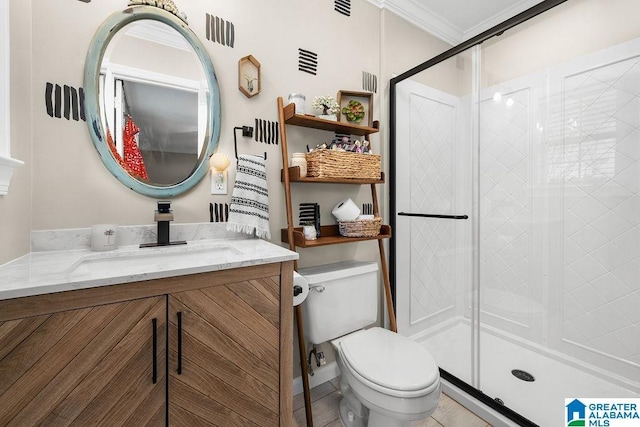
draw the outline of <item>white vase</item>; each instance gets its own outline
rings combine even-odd
[[[336,114],[332,114],[324,115],[326,114],[323,114],[316,116],[321,119],[333,121],[337,121],[337,116]]]

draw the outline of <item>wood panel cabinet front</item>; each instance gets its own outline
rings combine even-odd
[[[169,425],[174,426],[210,425],[227,426],[245,425],[267,426],[290,425],[291,414],[280,414],[280,277],[244,281],[226,285],[169,294]],[[291,352],[291,348],[284,348],[284,352]]]
[[[69,425],[140,426],[198,426],[221,425],[292,426],[292,283],[293,265],[291,261],[188,276],[184,276],[0,301],[0,426],[65,426]]]
[[[165,373],[166,335],[166,297],[160,296],[72,310],[50,314],[0,322],[0,425],[20,426],[43,425],[49,426],[68,425],[137,425],[164,426],[166,415],[166,377]]]

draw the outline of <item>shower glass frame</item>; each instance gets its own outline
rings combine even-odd
[[[487,88],[500,82],[483,81],[482,70],[475,67],[482,67],[483,57],[481,44],[565,2],[565,1],[545,1],[532,8],[477,36],[392,79],[390,83],[390,189],[390,221],[393,229],[397,230],[398,215],[407,215],[399,212],[396,193],[397,176],[396,163],[399,155],[396,151],[397,143],[398,125],[397,85],[424,71],[464,53],[474,55],[472,84],[473,88],[469,106],[472,111],[471,135],[472,165],[471,179],[475,182],[473,193],[468,212],[456,212],[456,214],[470,213],[471,244],[469,262],[472,267],[470,292],[466,296],[471,302],[469,317],[472,328],[470,357],[472,361],[470,378],[461,379],[452,372],[441,370],[442,377],[488,406],[521,425],[535,425],[534,423],[506,407],[492,397],[479,390],[482,383],[478,366],[481,355],[480,346],[480,306],[481,268],[480,237],[482,224],[480,216],[481,200],[479,187],[480,183],[480,172],[479,168],[481,139],[479,117],[488,112],[482,110],[483,97],[487,96],[486,90],[481,94]],[[390,242],[390,270],[394,300],[396,301],[398,268],[396,263],[397,245],[401,240],[396,235]]]

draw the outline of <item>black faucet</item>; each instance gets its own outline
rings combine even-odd
[[[154,214],[154,220],[157,224],[157,242],[155,243],[141,244],[140,247],[151,247],[186,244],[186,241],[178,241],[170,242],[170,223],[174,218],[171,208],[171,201],[158,201],[157,206],[158,207]]]
[[[170,223],[174,218],[172,210],[170,209],[171,205],[171,201],[158,201],[158,208],[155,212],[154,219],[157,223],[157,245],[162,246],[169,245],[170,241]]]

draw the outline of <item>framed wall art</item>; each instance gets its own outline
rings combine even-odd
[[[337,102],[339,106],[338,121],[363,126],[373,127],[373,94],[369,92],[363,92],[340,90],[337,94]]]
[[[239,90],[246,96],[250,98],[261,92],[261,66],[257,59],[251,55],[249,55],[242,58],[238,61],[238,80]]]

